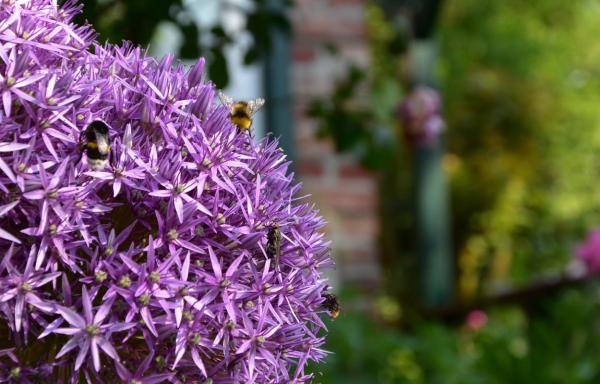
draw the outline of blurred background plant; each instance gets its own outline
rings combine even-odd
[[[448,150],[442,161],[451,183],[453,243],[459,270],[458,292],[461,299],[467,300],[500,287],[526,284],[532,277],[560,271],[570,259],[574,245],[598,219],[600,197],[597,184],[589,181],[598,175],[600,113],[596,107],[600,101],[598,70],[600,46],[595,39],[599,29],[600,3],[593,1],[564,2],[549,0],[496,2],[491,4],[466,0],[444,1],[438,28],[440,56],[437,66],[448,129],[446,140]],[[411,218],[405,217],[410,205],[410,182],[405,176],[411,172],[410,158],[400,157],[403,137],[396,135],[395,145],[389,143],[396,126],[392,119],[407,83],[407,47],[409,34],[383,17],[382,8],[372,1],[367,7],[366,17],[374,66],[362,69],[352,68],[348,76],[338,84],[330,101],[316,99],[309,112],[320,121],[320,134],[332,136],[338,150],[359,152],[365,165],[382,171],[387,197],[382,197],[383,212],[388,212],[392,201],[391,219],[384,222],[383,240],[391,241],[391,258],[398,259],[398,253],[406,253],[408,260],[414,251]],[[361,85],[367,87],[363,110],[357,108],[354,96]],[[388,192],[395,181],[397,188]]]
[[[447,165],[451,177],[456,251],[463,278],[459,289],[463,297],[471,297],[496,285],[508,282],[524,284],[534,276],[562,269],[571,257],[574,245],[598,219],[600,196],[597,183],[591,182],[598,176],[600,113],[597,106],[600,101],[598,69],[600,46],[593,38],[599,31],[600,3],[593,1],[564,2],[551,0],[537,0],[526,3],[511,1],[483,4],[474,0],[447,1],[440,28],[442,53],[441,68],[447,120],[449,125]]]
[[[497,306],[485,310],[489,320],[479,327],[469,327],[466,317],[449,322],[443,322],[414,317],[402,332],[395,327],[383,326],[381,316],[376,320],[358,312],[351,313],[331,324],[328,345],[335,353],[315,370],[323,372],[315,379],[315,383],[335,384],[340,383],[366,384],[375,383],[448,384],[511,383],[595,383],[599,381],[600,337],[600,285],[593,283],[581,289],[567,289],[555,295],[546,296],[527,309],[517,305]],[[351,294],[344,296],[346,304],[354,302]],[[379,311],[386,309],[377,307]]]
[[[228,0],[203,0],[210,3],[218,15],[216,20],[195,19],[194,9],[197,5],[195,1],[175,0],[148,1],[142,0],[91,0],[85,2],[84,12],[80,15],[79,22],[86,20],[92,24],[99,34],[98,41],[108,41],[112,43],[118,43],[125,39],[137,44],[146,45],[165,29],[175,30],[180,36],[181,43],[176,52],[181,59],[195,59],[201,56],[209,60],[208,75],[218,88],[224,88],[229,84],[230,72],[226,58],[225,51],[238,37],[239,31],[235,28],[228,28],[225,18],[231,17],[230,11],[242,12],[243,16],[236,16],[236,23],[243,23],[242,29],[249,33],[251,44],[245,48],[244,63],[248,65],[256,62],[264,57],[271,45],[271,28],[276,28],[285,33],[290,33],[290,24],[285,12],[291,4],[291,0],[277,0],[276,4],[270,0],[250,0],[246,1]]]
[[[454,253],[457,260],[458,301],[469,307],[476,299],[514,290],[508,305],[495,304],[479,314],[487,320],[479,329],[469,328],[465,317],[441,321],[416,315],[409,296],[417,291],[415,280],[414,220],[406,215],[411,203],[410,158],[401,155],[403,135],[394,134],[395,122],[373,119],[379,109],[382,116],[391,117],[407,87],[406,44],[397,44],[403,49],[378,48],[394,39],[375,32],[389,26],[376,3],[368,4],[367,23],[372,51],[373,68],[353,69],[347,79],[340,81],[332,99],[318,99],[311,107],[311,115],[320,120],[320,132],[331,136],[339,151],[358,151],[365,165],[378,170],[382,181],[382,248],[388,281],[386,292],[398,295],[405,306],[403,318],[385,322],[385,308],[376,305],[371,316],[352,314],[333,324],[329,346],[335,352],[319,381],[325,383],[593,383],[599,381],[597,340],[600,317],[598,284],[583,283],[575,289],[566,284],[550,293],[545,284],[559,280],[578,262],[572,260],[575,246],[599,220],[598,170],[600,143],[599,77],[600,45],[595,39],[599,29],[600,3],[593,1],[560,2],[551,0],[490,2],[467,0],[446,0],[438,24],[439,48],[438,73],[448,131],[443,165],[450,180]],[[394,102],[365,108],[367,112],[358,113],[348,85],[358,89],[362,80],[366,96],[383,94],[377,84],[380,61],[391,65],[383,82],[403,85],[383,98]],[[533,282],[540,282],[541,298],[533,304],[521,300]],[[396,145],[380,145],[371,137],[379,137],[383,126]],[[589,265],[599,252],[591,244],[584,261]],[[347,123],[360,129],[345,129]]]
[[[378,178],[379,253],[382,273],[380,289],[373,293],[347,288],[342,292],[343,314],[328,325],[331,329],[327,347],[333,352],[327,363],[314,368],[317,383],[595,383],[600,381],[600,288],[596,282],[580,281],[587,260],[600,259],[592,244],[578,262],[572,258],[578,243],[600,223],[600,108],[600,40],[600,2],[596,0],[547,0],[484,2],[475,0],[403,1],[354,1],[362,7],[369,65],[345,60],[336,43],[323,39],[323,50],[335,59],[336,85],[302,107],[316,122],[315,134],[338,151],[357,159]],[[452,250],[457,297],[440,311],[422,312],[419,300],[419,266],[415,233],[413,167],[415,161],[397,122],[397,110],[412,86],[410,53],[415,34],[412,25],[425,4],[437,4],[440,15],[424,13],[435,20],[437,57],[433,65],[447,127],[443,140],[446,149],[442,163],[450,188]],[[304,4],[285,2],[281,8],[266,0],[213,2],[222,16],[206,23],[194,22],[188,12],[197,1],[128,2],[100,0],[86,2],[83,18],[90,20],[104,37],[114,42],[125,38],[141,44],[150,43],[167,23],[183,36],[178,51],[183,59],[206,55],[210,63],[208,76],[220,87],[227,85],[232,71],[225,52],[243,30],[251,35],[250,43],[244,47],[244,63],[264,61],[272,36],[268,31],[274,28],[294,38],[294,21],[288,17]],[[243,10],[246,21],[234,32],[226,24],[228,6]],[[315,16],[330,2],[314,0],[307,6]],[[467,321],[469,312],[480,307],[478,328]],[[537,292],[534,300],[526,299],[532,285]],[[390,13],[391,3],[400,11]],[[311,86],[319,88],[318,79]]]

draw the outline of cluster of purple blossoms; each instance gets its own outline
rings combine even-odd
[[[438,92],[432,88],[425,86],[419,86],[412,90],[400,107],[398,111],[398,116],[402,123],[405,136],[410,144],[415,145],[436,143],[445,128],[445,123],[441,115],[441,100]]]
[[[80,8],[71,0],[59,8],[54,0],[0,0],[0,336],[0,381],[16,382],[179,383],[299,383],[311,379],[305,364],[324,358],[323,293],[328,287],[319,270],[332,266],[326,241],[320,231],[324,224],[314,207],[297,195],[300,188],[287,172],[288,164],[276,141],[265,139],[256,142],[229,122],[228,109],[215,103],[215,86],[203,79],[203,60],[188,70],[168,56],[157,62],[136,46],[100,46],[94,42],[94,29],[70,22]],[[82,134],[91,122],[101,120],[109,126],[110,164],[99,170],[88,166],[81,146]],[[276,227],[280,234],[279,257],[269,257],[268,233]]]

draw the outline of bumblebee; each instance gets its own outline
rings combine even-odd
[[[336,319],[340,314],[341,310],[338,298],[333,294],[325,292],[321,295],[325,299],[321,306],[330,313],[329,314],[332,319]]]
[[[266,253],[269,258],[274,260],[276,266],[279,265],[281,249],[281,232],[278,225],[274,224],[269,230],[267,234],[267,242]]]
[[[235,101],[231,98],[223,93],[219,91],[219,97],[225,107],[226,106],[230,111],[230,120],[237,127],[239,132],[247,132],[251,133],[252,119],[253,115],[265,104],[265,100],[261,98],[249,101]]]
[[[111,149],[108,134],[109,128],[107,124],[99,120],[95,120],[87,126],[87,127],[82,133],[80,139],[80,150],[79,161],[84,151],[87,156],[87,164],[90,169],[95,170],[102,170],[106,166]]]

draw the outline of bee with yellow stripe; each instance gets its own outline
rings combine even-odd
[[[230,111],[230,120],[237,127],[239,132],[247,132],[252,133],[251,128],[253,122],[252,119],[253,115],[265,104],[265,100],[261,98],[258,98],[254,100],[246,101],[235,101],[230,97],[219,91],[219,97],[225,107],[226,106]]]
[[[80,152],[78,161],[80,160],[84,151],[86,154],[88,167],[92,170],[102,170],[106,166],[111,149],[108,134],[109,128],[107,124],[99,120],[95,120],[87,126],[81,135]],[[85,141],[82,140],[85,136]]]
[[[332,319],[336,319],[339,315],[341,311],[340,303],[336,295],[331,293],[325,292],[321,295],[325,300],[323,301],[322,306],[324,309],[328,311],[329,315]]]

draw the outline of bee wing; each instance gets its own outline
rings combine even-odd
[[[225,106],[231,109],[234,103],[233,99],[230,97],[226,95],[221,91],[219,91],[218,94],[219,97],[224,106]]]
[[[248,106],[250,110],[251,114],[255,114],[265,103],[265,100],[262,98],[258,98],[254,100],[248,102]]]

